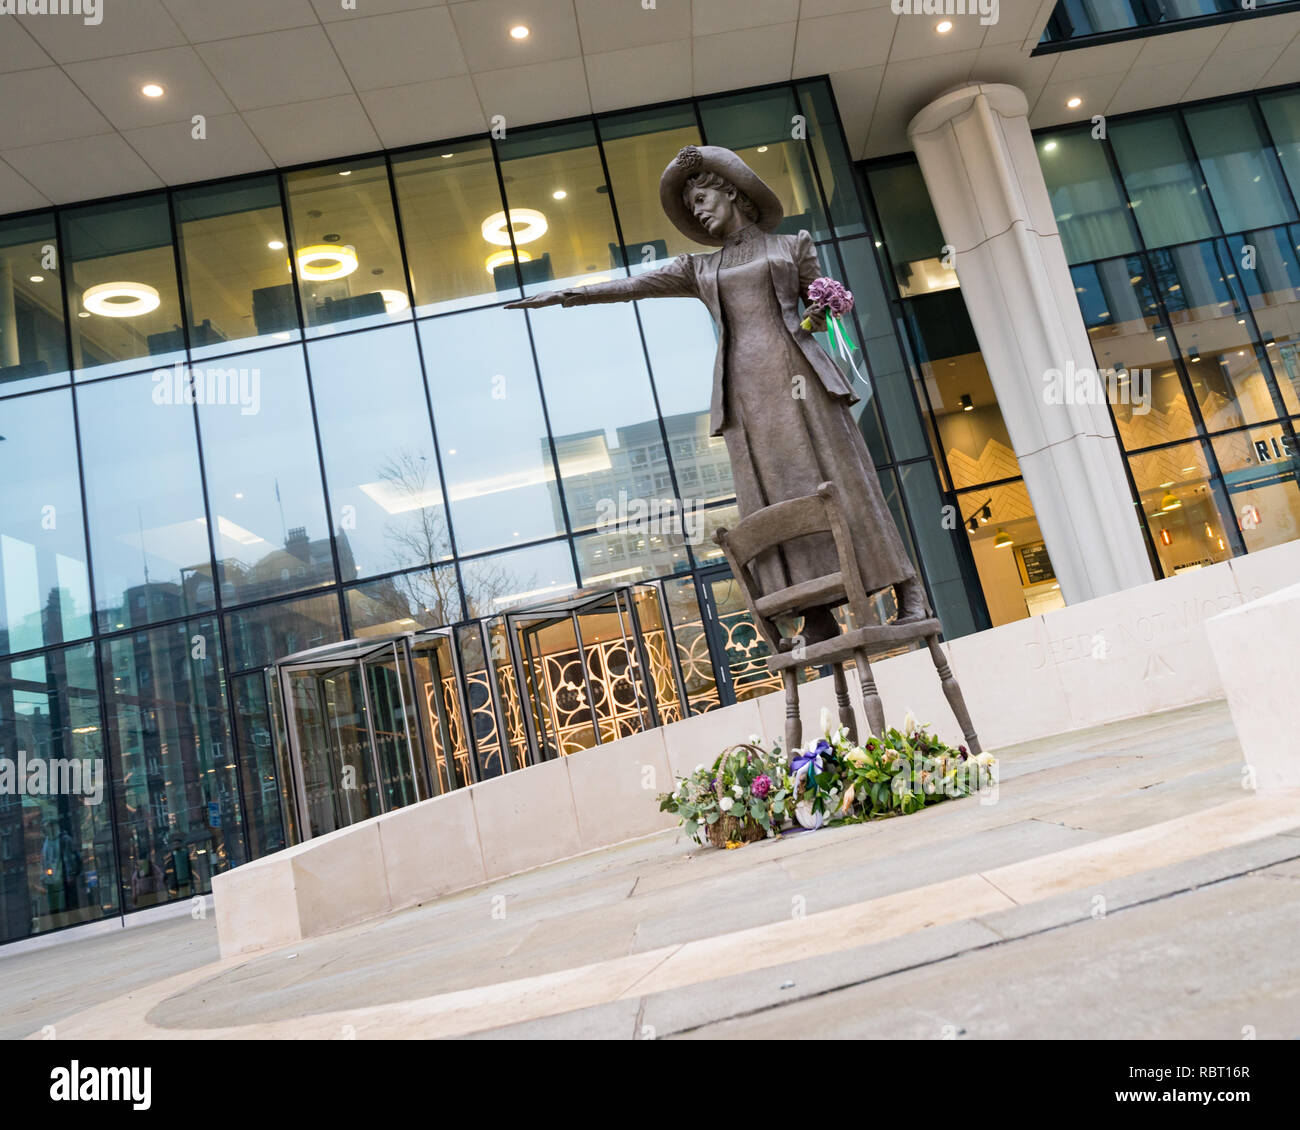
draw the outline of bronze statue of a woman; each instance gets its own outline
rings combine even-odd
[[[707,305],[719,333],[711,403],[711,434],[724,437],[731,462],[740,517],[783,500],[815,494],[821,482],[838,484],[866,589],[875,593],[894,586],[900,621],[926,618],[930,610],[883,497],[875,469],[849,406],[858,400],[850,383],[802,325],[798,302],[808,303],[808,287],[821,273],[810,234],[774,235],[784,213],[778,197],[735,153],[722,147],[684,147],[661,176],[660,197],[665,212],[679,230],[699,243],[721,247],[720,252],[680,256],[664,268],[633,277],[535,296],[508,305],[512,308],[579,305],[663,297],[696,297]],[[759,587],[768,592],[839,570],[831,534],[818,534],[790,542],[757,560]],[[807,611],[802,632],[808,644],[830,638],[839,632],[829,607]],[[813,329],[824,329],[824,316],[817,316]]]

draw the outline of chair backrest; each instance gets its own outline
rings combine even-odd
[[[774,650],[779,633],[774,623],[761,616],[756,607],[758,599],[771,594],[762,592],[751,564],[759,554],[799,538],[819,533],[831,533],[835,543],[842,579],[851,610],[860,623],[869,623],[868,599],[855,551],[839,501],[837,487],[831,482],[821,483],[816,494],[777,503],[748,515],[733,529],[719,528],[713,538],[723,550],[742,589],[751,617]]]

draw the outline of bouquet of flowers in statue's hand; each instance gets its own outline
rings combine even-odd
[[[826,318],[826,327],[833,348],[856,376],[862,379],[852,355],[853,351],[857,348],[848,335],[842,321],[854,307],[853,294],[838,281],[828,277],[821,277],[810,283],[808,288],[806,314],[800,325],[807,332],[813,332],[815,327],[814,320],[824,314]]]
[[[756,736],[749,741],[726,749],[709,767],[700,764],[691,775],[680,779],[674,792],[660,795],[660,810],[675,813],[689,836],[717,847],[730,847],[775,835],[788,817],[790,798],[788,772],[784,756],[778,746],[769,752],[762,748]]]
[[[844,317],[853,309],[854,301],[853,294],[838,281],[828,277],[821,277],[810,283],[807,293],[807,315],[801,324],[804,329],[811,332],[813,325],[812,318],[827,313],[828,321]]]

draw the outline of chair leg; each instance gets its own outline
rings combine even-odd
[[[958,683],[940,646],[938,634],[933,634],[927,638],[927,643],[946,698],[960,726],[970,753],[976,755],[982,752],[980,742],[973,726]]]
[[[837,661],[832,666],[833,680],[839,720],[847,729],[849,739],[851,743],[856,744],[856,721],[849,697],[846,675],[841,662]]]
[[[781,672],[786,702],[785,745],[784,753],[788,759],[793,759],[794,751],[799,748],[802,742],[802,730],[798,694],[798,676],[796,670],[790,669]]]
[[[883,736],[885,729],[883,706],[871,670],[867,652],[859,649],[854,654],[860,681],[867,719],[871,734],[878,737]]]

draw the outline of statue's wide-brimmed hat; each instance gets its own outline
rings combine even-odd
[[[766,231],[773,231],[784,217],[783,206],[774,192],[740,157],[729,149],[713,146],[685,146],[661,175],[660,188],[661,203],[665,213],[678,229],[692,239],[705,245],[722,246],[724,240],[711,234],[695,217],[683,199],[683,190],[688,179],[701,172],[713,172],[732,184],[758,208],[757,226]]]

